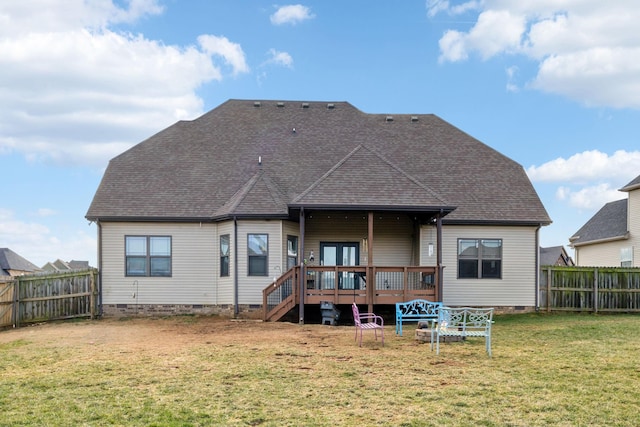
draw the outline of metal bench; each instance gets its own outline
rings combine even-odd
[[[468,337],[484,337],[486,350],[489,357],[491,357],[491,329],[493,313],[494,308],[475,308],[469,307],[453,308],[444,306],[439,309],[437,322],[432,323],[431,334],[431,351],[433,348],[435,339],[437,355],[439,352],[440,337],[460,337],[465,340]]]
[[[439,307],[443,306],[441,302],[433,302],[422,299],[416,299],[411,301],[400,303],[396,303],[396,334],[402,336],[402,326],[403,322],[418,322],[423,321],[425,322],[437,320]]]
[[[352,304],[353,315],[355,324],[356,332],[355,338],[358,339],[358,332],[360,332],[360,340],[359,345],[362,346],[362,336],[363,330],[374,330],[376,340],[377,342],[377,330],[381,331],[382,344],[384,347],[384,325],[383,318],[373,313],[360,313],[358,308],[354,301]]]

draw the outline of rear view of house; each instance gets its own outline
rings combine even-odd
[[[450,304],[530,309],[536,306],[539,228],[551,222],[522,166],[434,115],[366,114],[346,102],[293,102],[230,100],[195,120],[178,122],[111,160],[86,216],[98,225],[98,258],[102,288],[102,306],[105,314],[141,312],[195,312],[261,316],[273,320],[289,312],[298,312],[302,321],[305,306],[330,301],[336,304],[391,304],[418,296]]]

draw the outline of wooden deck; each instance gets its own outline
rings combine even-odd
[[[438,268],[431,266],[303,266],[295,266],[263,290],[264,321],[276,321],[280,319],[301,303],[305,305],[318,305],[322,302],[327,301],[337,305],[350,304],[355,301],[358,305],[368,305],[370,312],[375,305],[388,305],[420,298],[435,301],[441,301],[437,291]],[[301,289],[303,298],[301,302]]]

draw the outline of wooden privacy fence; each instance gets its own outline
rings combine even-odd
[[[7,282],[0,282],[0,327],[12,326],[17,327],[24,323],[28,323],[83,317],[95,318],[98,312],[97,301],[98,292],[97,277],[97,269],[86,269],[68,272],[41,273],[16,277]]]
[[[604,312],[640,312],[640,268],[588,267],[569,267],[550,266],[541,268],[539,304],[541,309],[549,311],[569,311]]]

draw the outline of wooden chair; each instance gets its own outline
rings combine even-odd
[[[355,301],[352,305],[353,314],[355,325],[355,339],[358,340],[358,330],[360,333],[360,339],[359,346],[362,347],[362,334],[364,330],[373,330],[375,334],[375,338],[377,342],[377,331],[380,330],[381,334],[381,342],[384,347],[384,327],[383,318],[373,313],[360,313]]]

